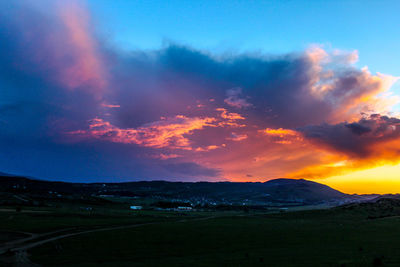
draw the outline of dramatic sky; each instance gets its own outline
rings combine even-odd
[[[349,193],[379,193],[400,192],[400,96],[399,87],[400,38],[399,1],[370,1],[285,1],[87,1],[20,0],[0,2],[0,171],[55,180],[92,182],[97,181],[167,180],[178,181],[262,181],[282,177],[311,179]]]

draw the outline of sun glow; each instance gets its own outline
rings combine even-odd
[[[337,176],[333,176],[325,179],[317,180],[317,181],[332,187],[345,193],[369,194],[373,193],[382,194],[388,194],[392,193],[394,194],[400,192],[400,164],[395,165],[387,165],[365,170],[356,171],[346,174]]]

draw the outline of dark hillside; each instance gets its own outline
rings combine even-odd
[[[295,205],[313,204],[324,203],[335,201],[343,201],[352,197],[324,185],[306,180],[280,179],[271,180],[263,183],[259,182],[252,183],[252,182],[239,183],[235,182],[197,182],[193,183],[187,182],[149,181],[120,183],[74,183],[47,181],[30,179],[22,177],[10,176],[0,176],[0,192],[5,193],[21,195],[25,197],[32,196],[77,196],[81,197],[100,196],[148,197],[169,200],[184,201],[186,200],[198,203],[206,203],[250,205],[270,205],[277,203]]]

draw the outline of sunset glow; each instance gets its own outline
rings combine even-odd
[[[195,43],[167,42],[158,48],[143,49],[139,46],[121,47],[105,22],[99,22],[99,12],[92,1],[60,1],[50,5],[17,1],[9,7],[10,15],[2,14],[0,36],[4,49],[1,53],[0,100],[0,142],[3,148],[0,161],[0,170],[52,179],[65,179],[74,178],[114,181],[142,180],[223,181],[265,181],[275,178],[303,178],[317,181],[347,193],[400,193],[400,98],[396,89],[398,80],[396,73],[382,73],[375,69],[373,62],[361,66],[363,54],[353,46],[339,49],[329,44],[310,43],[296,50],[272,54],[265,50],[230,50],[197,47]],[[131,32],[141,31],[132,27]]]

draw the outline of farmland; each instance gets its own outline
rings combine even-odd
[[[73,214],[53,212],[44,213],[2,212],[2,229],[31,231],[37,233],[42,233],[50,229],[54,230],[75,227],[67,233],[87,231],[84,233],[54,240],[27,250],[30,262],[44,266],[180,266],[258,266],[378,266],[382,264],[396,266],[400,261],[400,245],[398,241],[400,236],[400,218],[393,216],[373,219],[369,218],[369,211],[362,207],[350,210],[339,208],[333,209],[276,213],[272,214],[233,212],[195,213],[158,212],[118,213],[110,209],[109,214]],[[111,226],[136,226],[90,232],[88,229],[99,229]],[[3,263],[10,262],[10,258],[3,256]],[[52,237],[61,235],[53,233]]]

